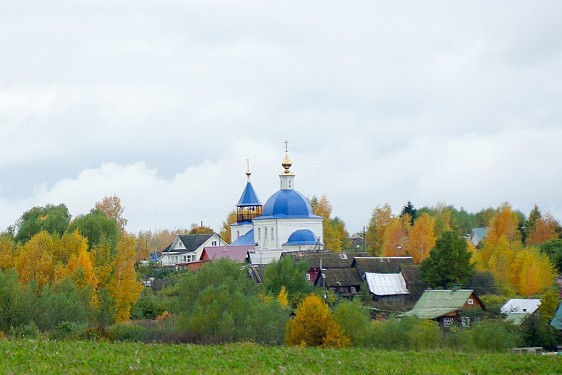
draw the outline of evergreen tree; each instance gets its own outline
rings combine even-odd
[[[470,263],[471,253],[467,251],[467,245],[465,240],[452,231],[446,231],[436,243],[436,247],[431,250],[429,257],[424,260],[421,264],[420,269],[423,281],[430,287],[451,288],[454,284],[462,285],[469,282],[474,272],[473,265]]]
[[[410,225],[413,226],[418,214],[417,215],[417,211],[413,205],[409,200],[407,203],[402,209],[400,216],[401,217],[405,215],[409,215],[410,219]]]

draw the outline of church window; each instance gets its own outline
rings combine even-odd
[[[258,240],[261,239],[261,228],[258,228]]]
[[[264,231],[264,239],[266,239],[267,241],[268,235],[267,226],[266,228],[265,226]]]
[[[271,240],[275,239],[274,238],[274,228],[271,228]]]

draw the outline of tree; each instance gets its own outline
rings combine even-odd
[[[0,235],[0,270],[5,271],[15,266],[16,261],[17,257],[16,247],[14,242],[11,236],[7,235]]]
[[[385,231],[383,249],[383,256],[405,256],[409,245],[409,239],[411,228],[409,215],[405,215],[403,216],[392,219]]]
[[[520,251],[516,254],[511,271],[512,283],[521,295],[527,297],[542,292],[554,284],[556,277],[556,272],[547,255],[540,253],[537,248],[529,248]]]
[[[333,347],[339,348],[349,346],[350,340],[336,323],[330,310],[326,303],[321,300],[317,295],[309,295],[298,305],[294,318],[288,323],[285,341],[287,345],[292,346],[296,345],[306,347],[312,346]]]
[[[227,243],[231,243],[232,242],[230,225],[234,223],[236,223],[237,218],[236,211],[232,210],[228,214],[226,218],[222,223],[222,227],[219,234],[222,239]]]
[[[374,210],[369,222],[366,233],[366,238],[365,238],[367,250],[371,255],[376,256],[380,255],[383,250],[385,234],[387,228],[390,224],[393,218],[390,206],[386,204],[382,207],[378,207]]]
[[[544,243],[540,245],[540,251],[548,255],[554,265],[557,269],[559,273],[562,273],[562,239],[554,239]]]
[[[192,223],[191,228],[188,234],[192,235],[197,234],[214,234],[214,232],[212,228],[206,226],[194,224],[193,225]]]
[[[303,261],[297,261],[289,256],[282,256],[279,261],[275,261],[267,265],[264,270],[263,290],[267,294],[274,296],[279,295],[284,287],[285,288],[292,302],[299,300],[301,296],[309,293],[312,289],[312,285],[305,279],[309,268],[307,263]]]
[[[113,253],[116,248],[120,233],[120,228],[115,219],[110,218],[103,212],[97,209],[92,209],[88,214],[77,217],[70,225],[68,229],[69,232],[73,232],[77,229],[80,234],[88,239],[88,245],[90,250],[101,243],[107,243]]]
[[[14,240],[19,243],[25,243],[36,234],[43,230],[51,234],[58,234],[60,237],[66,230],[70,221],[71,216],[67,208],[63,203],[56,206],[50,204],[43,207],[35,207],[25,212],[18,221],[16,225],[17,229],[17,233]]]
[[[350,341],[353,346],[366,346],[368,343],[368,337],[371,319],[368,309],[363,308],[356,300],[352,301],[342,300],[336,307],[334,313],[335,322],[340,326],[346,336],[350,338]]]
[[[349,234],[345,228],[345,224],[339,217],[331,218],[332,207],[326,196],[324,195],[319,199],[314,196],[311,200],[311,206],[315,215],[323,216],[323,239],[325,248],[336,252],[340,252],[348,248]]]
[[[422,261],[420,268],[423,281],[430,287],[435,287],[450,288],[454,285],[463,285],[469,282],[474,272],[473,266],[470,262],[471,255],[467,250],[467,245],[465,240],[452,231],[446,231],[436,243],[435,248],[431,250],[429,257]]]
[[[416,219],[417,219],[418,215],[417,211],[413,205],[409,200],[407,203],[402,209],[400,216],[401,217],[405,215],[409,215],[410,223],[411,226],[413,226]]]
[[[493,217],[490,221],[486,238],[493,243],[496,244],[503,234],[509,243],[516,242],[521,243],[521,232],[519,227],[520,219],[519,215],[511,209],[511,207],[507,202],[500,208],[500,212]]]
[[[22,283],[28,283],[34,280],[40,288],[52,283],[55,279],[55,269],[53,261],[53,250],[59,241],[56,235],[51,235],[45,231],[41,231],[26,242],[16,262],[16,267]]]
[[[548,214],[543,217],[536,219],[534,223],[530,229],[526,243],[539,245],[551,240],[558,238],[557,227],[558,229],[559,225],[552,215]]]
[[[434,231],[435,221],[425,212],[414,224],[410,234],[408,253],[413,257],[414,263],[418,264],[419,263],[428,256],[431,250],[435,245],[435,240]]]
[[[117,253],[114,259],[113,266],[113,273],[111,283],[108,289],[115,301],[116,310],[114,318],[116,322],[121,322],[129,320],[131,305],[138,300],[143,285],[137,281],[134,265],[135,241],[131,236],[122,235],[117,247]]]
[[[101,202],[96,202],[95,209],[100,211],[104,213],[107,217],[116,221],[120,229],[123,231],[128,221],[123,216],[124,209],[121,204],[120,198],[115,195],[104,197]]]

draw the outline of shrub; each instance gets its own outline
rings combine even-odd
[[[371,327],[370,322],[370,314],[368,310],[364,308],[358,303],[345,300],[337,305],[334,312],[334,320],[341,328],[346,336],[350,338],[351,344],[354,346],[366,346],[369,335],[369,331]]]
[[[131,323],[124,323],[120,324],[116,324],[112,326],[108,329],[109,335],[110,338],[116,341],[123,341],[127,342],[130,341],[145,342],[148,336],[147,333],[147,329],[143,326]]]
[[[504,351],[518,346],[520,342],[520,338],[517,331],[514,326],[501,320],[489,320],[478,323],[471,329],[467,331],[473,342],[473,347],[479,350],[498,352]]]
[[[412,327],[410,331],[410,349],[419,350],[436,349],[441,346],[442,331],[437,322],[430,320],[422,320]]]
[[[331,312],[326,304],[316,295],[311,294],[303,300],[303,301],[297,308],[295,316],[287,325],[287,334],[285,338],[286,344],[292,346],[297,345],[302,346],[345,347],[349,345],[350,341],[339,326],[335,321]]]
[[[53,329],[48,332],[48,338],[51,340],[74,340],[80,337],[82,332],[86,330],[88,326],[85,324],[76,323],[72,322],[63,322],[56,325]]]

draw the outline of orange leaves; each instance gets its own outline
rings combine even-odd
[[[527,239],[527,244],[534,244],[539,245],[548,241],[554,239],[558,238],[558,234],[556,231],[558,224],[556,220],[552,216],[547,214],[544,218],[540,218],[535,221]]]
[[[521,234],[519,228],[519,217],[516,212],[514,212],[509,204],[504,204],[501,208],[500,213],[494,216],[490,221],[486,238],[494,244],[498,242],[501,236],[505,236],[506,240],[509,242],[521,241]]]
[[[516,287],[519,293],[523,296],[529,296],[537,294],[552,286],[556,277],[556,272],[547,255],[541,253],[537,248],[529,248],[519,252],[514,260],[512,278],[512,282]]]
[[[413,257],[414,263],[419,263],[429,255],[430,251],[436,244],[434,232],[435,220],[426,213],[424,213],[421,217],[416,220],[410,234],[409,245],[409,249],[408,253]]]

